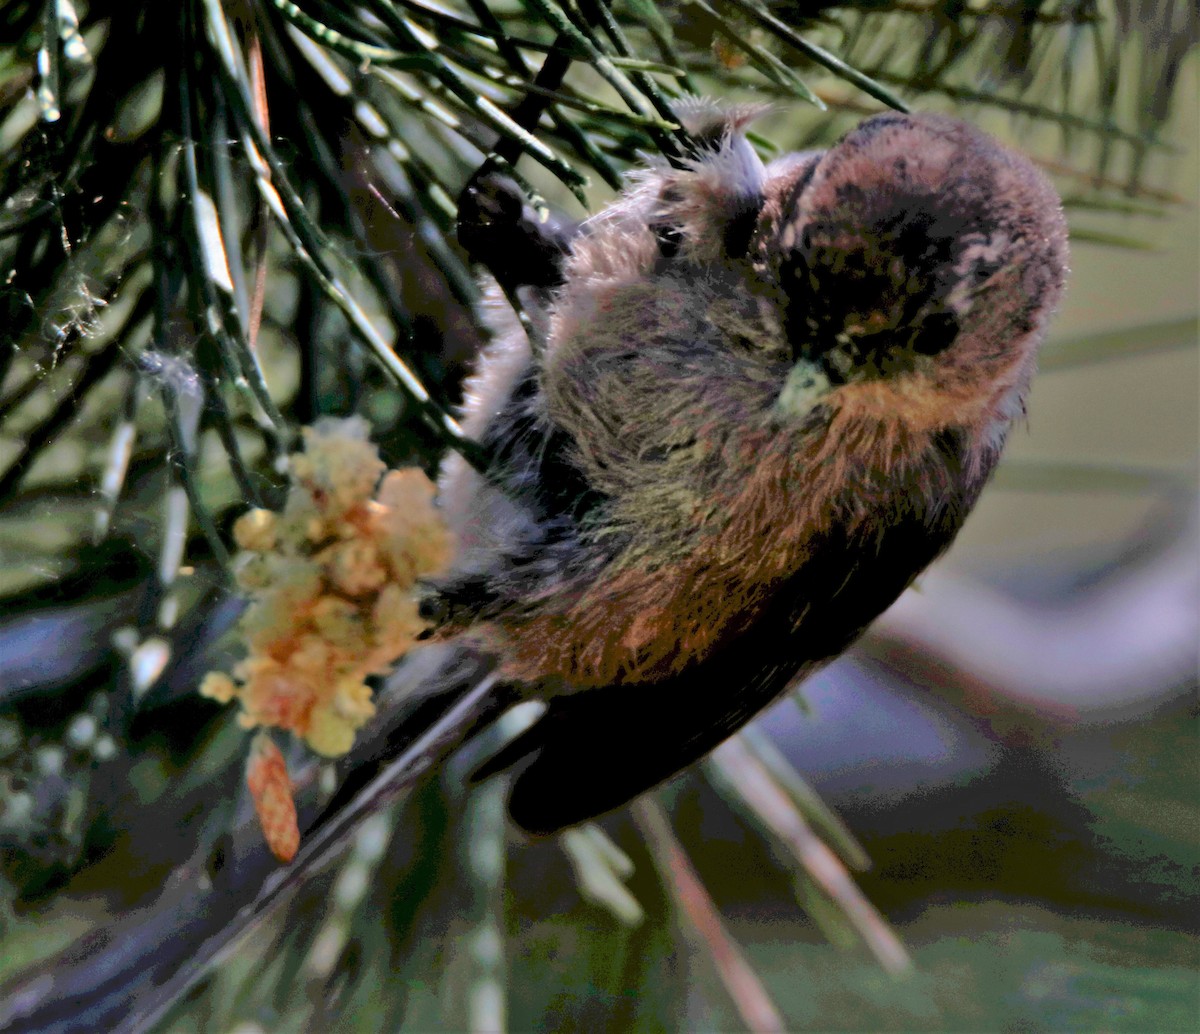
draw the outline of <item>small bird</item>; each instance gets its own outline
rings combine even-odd
[[[453,455],[443,466],[439,496],[461,548],[452,571],[429,588],[422,611],[435,622],[434,639],[458,641],[492,656],[513,698],[545,701],[544,716],[481,768],[480,777],[520,763],[508,802],[512,818],[528,831],[545,834],[616,808],[706,754],[795,682],[844,651],[952,541],[992,472],[1013,422],[1023,414],[1039,346],[1064,288],[1068,241],[1060,200],[1035,165],[967,124],[947,117],[890,113],[867,119],[828,150],[789,154],[764,165],[744,134],[759,109],[695,100],[680,113],[696,147],[682,167],[650,165],[612,204],[578,226],[539,223],[501,183],[479,185],[459,231],[469,250],[488,256],[501,284],[487,302],[493,337],[467,387],[462,423],[492,457],[485,475]],[[505,301],[517,292],[528,316],[522,324]]]

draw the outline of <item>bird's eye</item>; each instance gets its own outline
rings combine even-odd
[[[959,320],[953,312],[944,310],[932,313],[923,319],[911,343],[912,350],[919,354],[930,356],[940,354],[953,344],[959,333]]]
[[[654,233],[659,253],[662,258],[669,259],[674,258],[678,253],[683,240],[683,232],[680,226],[665,222],[663,223],[652,223],[649,228]]]

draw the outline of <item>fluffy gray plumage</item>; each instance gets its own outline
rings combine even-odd
[[[697,102],[685,114],[699,151],[685,169],[659,165],[638,172],[616,202],[581,225],[563,261],[560,285],[530,294],[537,349],[503,303],[490,303],[495,336],[468,387],[464,425],[498,457],[490,480],[451,457],[440,480],[443,506],[463,545],[455,568],[430,597],[440,639],[461,638],[492,654],[511,686],[549,702],[547,716],[493,767],[533,754],[513,789],[513,816],[532,830],[550,830],[616,806],[703,754],[800,676],[846,647],[952,539],[985,483],[1028,390],[1038,348],[1067,273],[1066,231],[1057,195],[1029,161],[961,122],[942,117],[887,114],[866,121],[828,151],[790,155],[764,166],[742,133],[755,112]]]

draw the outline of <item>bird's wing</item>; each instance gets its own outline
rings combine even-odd
[[[613,686],[554,697],[540,721],[479,770],[480,778],[533,756],[515,779],[508,804],[513,820],[532,833],[550,833],[619,807],[704,756],[778,697],[793,680],[841,653],[947,545],[961,520],[961,515],[896,514],[877,538],[868,541],[836,536],[820,542],[806,566],[781,587],[750,630],[681,674],[660,682]]]

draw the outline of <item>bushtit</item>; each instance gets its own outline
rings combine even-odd
[[[705,754],[808,672],[842,652],[952,541],[994,467],[1013,421],[1022,414],[1039,344],[1063,289],[1067,258],[1066,227],[1056,192],[1030,162],[964,123],[944,117],[885,114],[867,120],[827,151],[789,154],[764,166],[743,134],[756,110],[693,102],[684,114],[698,150],[683,168],[655,165],[635,175],[627,191],[570,235],[558,226],[534,249],[528,277],[507,265],[508,287],[519,281],[529,318],[522,327],[499,299],[489,305],[495,335],[467,389],[463,423],[494,457],[488,478],[451,456],[441,475],[441,499],[462,546],[455,568],[424,601],[439,638],[464,637],[496,656],[504,680],[548,704],[544,717],[484,767],[484,775],[530,757],[511,788],[510,814],[525,829],[545,833],[617,807]],[[493,193],[489,209],[517,240],[537,236],[535,223]]]

